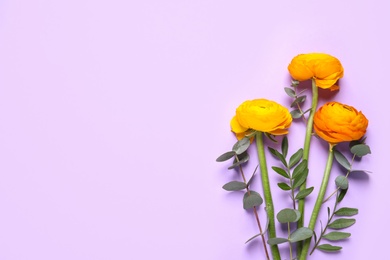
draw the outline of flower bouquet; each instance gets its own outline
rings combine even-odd
[[[231,130],[236,136],[238,141],[234,144],[231,150],[222,154],[217,158],[217,162],[233,161],[228,169],[234,169],[241,177],[242,181],[232,181],[225,184],[222,188],[228,191],[244,191],[243,202],[243,209],[252,211],[258,227],[258,234],[250,238],[247,242],[257,239],[262,239],[262,246],[266,259],[281,260],[280,247],[285,246],[289,248],[289,259],[305,260],[317,250],[331,252],[341,250],[340,241],[348,238],[352,235],[344,230],[356,223],[354,217],[358,212],[357,208],[339,206],[346,195],[349,187],[348,175],[355,170],[352,166],[355,159],[371,153],[365,137],[368,121],[364,114],[353,107],[336,101],[327,102],[322,107],[317,108],[319,93],[318,88],[334,91],[339,89],[337,83],[344,73],[343,67],[339,60],[331,55],[320,53],[309,54],[301,54],[293,58],[288,67],[292,80],[291,86],[284,89],[287,94],[292,100],[291,105],[292,111],[277,103],[263,98],[245,101],[237,107],[236,112],[230,123]],[[311,142],[313,136],[321,139],[328,144],[328,155],[320,187],[307,187],[306,182],[312,172],[319,171],[309,161]],[[285,208],[276,213],[270,185],[269,171],[266,160],[267,151],[278,160],[279,165],[271,167],[274,174],[280,175],[285,181],[276,184],[281,190],[289,193],[292,201],[292,208]],[[303,120],[306,128],[303,146],[288,157],[289,148],[288,131],[295,120]],[[252,144],[256,145],[262,186],[262,192],[253,190],[251,186],[257,171],[257,166],[248,181],[244,170],[249,158],[249,148]],[[301,81],[312,81],[312,94],[311,107],[304,112],[303,103],[307,98],[298,87]],[[327,195],[327,189],[334,160],[344,169],[335,179],[336,188]],[[317,196],[309,221],[305,221],[305,201],[310,196]],[[321,224],[321,230],[316,229],[320,210],[332,202],[332,207],[327,207],[327,220]],[[266,224],[261,224],[258,212],[264,201],[267,219]],[[276,225],[287,225],[287,237],[278,236],[276,232]],[[269,147],[265,149],[264,137],[278,143],[278,148]],[[341,143],[349,143],[347,152],[337,149]]]

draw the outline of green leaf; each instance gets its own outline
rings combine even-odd
[[[340,190],[338,193],[337,198],[337,202],[340,203],[342,201],[346,194],[348,190],[349,189],[344,189],[346,190]]]
[[[352,208],[345,207],[338,209],[334,214],[338,216],[352,216],[358,214],[358,209],[356,208]]]
[[[353,154],[355,154],[360,157],[364,156],[368,154],[371,154],[371,151],[369,146],[365,144],[359,144],[351,147],[351,149],[350,149]]]
[[[323,238],[324,238],[331,241],[336,241],[340,240],[345,239],[351,236],[351,233],[342,232],[334,231],[324,235]]]
[[[350,171],[351,169],[351,165],[350,163],[342,153],[335,149],[334,152],[334,156],[337,162],[347,170]]]
[[[297,200],[302,199],[306,197],[313,191],[314,187],[312,187],[299,191],[295,198]]]
[[[284,177],[289,179],[290,177],[288,173],[283,169],[282,168],[273,166],[274,167],[271,167],[275,172]]]
[[[348,189],[349,184],[348,179],[344,176],[337,176],[335,180],[336,186],[343,190]]]
[[[286,87],[284,89],[288,96],[293,97],[291,98],[295,98],[295,91],[293,89]]]
[[[281,244],[289,241],[288,239],[284,238],[271,238],[269,239],[268,239],[267,243],[272,246],[273,245]]]
[[[291,107],[293,107],[300,103],[304,102],[306,99],[306,95],[304,95],[299,97],[298,97],[292,102]]]
[[[341,229],[349,227],[353,225],[356,221],[355,219],[341,218],[339,219],[338,219],[329,224],[328,227],[334,229]]]
[[[294,189],[298,187],[304,183],[305,182],[308,175],[308,170],[307,167],[303,172],[303,173],[298,175],[295,180],[294,180],[292,188]]]
[[[272,155],[273,155],[280,160],[285,167],[287,167],[287,163],[284,156],[278,151],[276,149],[269,147],[268,148]]]
[[[236,152],[237,155],[241,154],[247,150],[249,148],[250,144],[250,139],[248,137],[244,137],[244,138],[236,142],[233,147],[232,150]]]
[[[245,242],[245,244],[251,241],[259,236],[263,235],[260,233],[252,237]]]
[[[236,155],[237,154],[233,151],[228,151],[230,152],[227,152],[219,156],[216,160],[218,162],[222,162],[230,159]]]
[[[305,169],[307,169],[307,160],[305,159],[303,160],[302,161],[302,162],[297,165],[294,170],[292,176],[293,179],[297,178],[299,175],[304,173]]]
[[[255,175],[258,168],[258,165],[257,165],[251,177],[247,183],[247,187],[249,187],[253,180]]]
[[[222,188],[228,191],[237,191],[245,189],[247,187],[246,183],[237,181],[232,181],[230,182],[225,184]]]
[[[309,238],[313,236],[313,232],[311,229],[304,227],[300,227],[302,228],[299,228],[290,235],[289,241],[291,242],[295,242],[302,241]]]
[[[291,117],[294,119],[298,119],[302,117],[302,114],[300,110],[299,109],[295,109],[295,110],[290,111]]]
[[[301,216],[300,212],[297,210],[290,209],[288,208],[284,208],[286,209],[282,209],[277,215],[277,218],[280,223],[282,223],[295,222],[299,220]]]
[[[237,161],[237,158],[235,158],[232,165],[228,167],[229,170],[239,166],[240,165],[247,162],[248,160],[249,162],[249,158],[250,158],[248,153],[246,152],[241,153],[243,154],[237,155],[238,159]]]
[[[282,140],[282,153],[284,157],[285,158],[286,158],[288,151],[288,140],[287,136],[284,136]]]
[[[250,209],[256,206],[258,206],[262,204],[263,202],[263,200],[259,193],[258,193],[255,191],[250,190],[244,194],[243,203],[244,210],[245,209]]]
[[[290,157],[289,163],[289,167],[291,168],[295,166],[301,159],[303,155],[303,150],[301,147],[299,150]]]
[[[282,182],[277,184],[281,189],[286,191],[291,190],[291,187],[287,184]]]
[[[323,251],[331,252],[338,251],[342,249],[343,248],[339,246],[335,246],[328,244],[324,244],[317,246],[317,249],[319,249]]]
[[[300,82],[296,80],[292,80],[291,85],[292,86],[298,86]]]

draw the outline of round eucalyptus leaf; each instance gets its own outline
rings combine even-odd
[[[282,209],[277,215],[277,220],[281,223],[296,222],[298,217],[297,211],[292,209],[286,208],[284,209]]]
[[[244,210],[245,209],[250,209],[257,206],[261,205],[263,202],[263,200],[260,194],[255,191],[251,190],[244,194],[243,203]]]
[[[348,189],[349,184],[348,179],[344,176],[337,176],[335,180],[336,186],[343,190]]]
[[[241,154],[247,150],[249,148],[250,144],[250,139],[247,137],[245,137],[235,143],[232,149],[232,150],[236,152],[236,154]]]
[[[353,146],[352,145],[351,149],[350,149],[353,154],[355,154],[360,157],[364,156],[368,154],[371,154],[371,151],[369,146],[365,144],[358,144]]]
[[[295,110],[290,111],[291,117],[294,119],[298,119],[302,117],[302,114],[300,110],[299,109],[295,109]]]
[[[299,228],[290,235],[289,241],[291,242],[295,242],[302,241],[309,238],[313,236],[313,232],[311,229],[304,227],[300,227],[302,228]]]

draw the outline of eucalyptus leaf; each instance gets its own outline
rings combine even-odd
[[[285,158],[286,158],[288,151],[288,140],[287,136],[284,136],[282,140],[282,153],[284,157]]]
[[[268,239],[267,243],[272,246],[273,245],[281,244],[289,241],[288,239],[284,238],[271,238],[269,239]]]
[[[272,167],[271,167],[275,172],[284,177],[289,179],[290,177],[288,173],[283,169],[279,167],[274,166]]]
[[[295,166],[302,158],[303,154],[303,149],[301,148],[291,156],[289,162],[289,167],[291,168]]]
[[[248,162],[250,157],[249,154],[246,152],[241,153],[243,154],[237,155],[237,156],[234,160],[232,165],[228,167],[229,170],[239,166],[240,165],[241,165],[247,162],[247,160]],[[238,161],[237,159],[238,157]]]
[[[291,98],[295,98],[295,91],[293,89],[286,87],[284,89],[288,96],[293,97]]]
[[[331,241],[336,241],[340,240],[345,239],[351,236],[351,233],[343,232],[334,231],[324,235],[323,238],[324,238]]]
[[[291,86],[298,86],[300,82],[297,80],[292,80],[291,82]]]
[[[293,107],[300,103],[303,103],[306,99],[306,95],[302,95],[304,96],[300,96],[298,97],[292,102],[291,107]]]
[[[324,244],[317,246],[317,249],[319,249],[323,251],[331,252],[338,251],[342,249],[343,248],[339,246],[335,246],[328,244]]]
[[[299,228],[290,235],[289,241],[291,242],[295,242],[302,241],[309,238],[313,236],[313,232],[311,229],[304,227],[300,227],[302,228]]]
[[[263,235],[260,233],[252,237],[245,242],[245,244],[251,241],[259,236]]]
[[[343,190],[348,189],[349,184],[348,179],[344,176],[337,176],[335,180],[336,186]]]
[[[334,156],[337,162],[343,167],[347,170],[350,171],[351,169],[351,165],[350,163],[342,153],[335,149],[334,152]]]
[[[338,216],[352,216],[358,214],[358,209],[356,208],[352,208],[345,207],[338,209],[334,214]]]
[[[251,177],[247,183],[247,186],[248,188],[253,181],[254,179],[254,177],[256,174],[257,168],[258,170],[258,165],[257,165]]]
[[[280,160],[285,167],[287,167],[287,163],[285,157],[280,152],[275,149],[271,147],[268,147],[268,148],[272,155],[273,155]]]
[[[328,225],[329,228],[336,229],[343,229],[352,226],[354,223],[355,225],[356,220],[352,218],[339,218]]]
[[[260,194],[255,191],[251,190],[244,194],[243,203],[244,210],[245,209],[250,209],[256,206],[258,206],[262,204],[263,202],[263,200]]]
[[[302,114],[300,110],[299,109],[295,109],[295,110],[290,111],[291,117],[294,119],[298,119],[302,117]]]
[[[352,146],[351,149],[350,149],[352,153],[360,157],[364,156],[368,154],[371,154],[371,151],[369,146],[365,144],[359,144]]]
[[[299,211],[287,208],[283,209],[277,214],[277,220],[281,223],[295,222],[299,220],[300,216],[300,215]]]
[[[232,151],[228,151],[230,152],[227,152],[219,156],[216,160],[218,162],[222,162],[230,159],[236,155],[236,152]]]
[[[247,137],[245,137],[235,143],[232,149],[232,150],[236,152],[237,155],[241,154],[247,150],[249,148],[250,144],[250,139]]]
[[[277,184],[281,189],[286,191],[291,190],[291,187],[287,184],[283,182]]]
[[[236,181],[232,181],[230,182],[225,184],[222,188],[228,191],[237,191],[242,190],[247,188],[247,184],[243,182]]]
[[[312,187],[299,191],[295,198],[296,200],[303,199],[306,197],[313,191],[314,187]]]

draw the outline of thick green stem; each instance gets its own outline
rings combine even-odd
[[[264,148],[263,137],[263,132],[256,132],[256,141],[260,166],[261,174],[261,179],[264,193],[264,197],[269,223],[268,232],[269,238],[275,238],[276,236],[275,220],[274,211],[274,206],[272,198],[268,173]],[[279,260],[281,259],[278,247],[276,244],[271,247],[271,252],[274,260]]]
[[[307,160],[308,162],[309,156],[310,146],[312,134],[314,115],[316,111],[318,102],[318,88],[315,83],[315,79],[312,79],[312,104],[310,114],[307,122],[305,138],[304,144],[303,155],[303,160]],[[297,228],[303,227],[304,225],[305,205],[305,201],[306,200],[302,199],[298,201],[298,210],[299,210],[301,214],[301,218],[299,220],[297,224]],[[297,244],[297,254],[299,257],[301,250],[302,245],[299,241]],[[300,187],[300,191],[306,189],[306,180]]]
[[[329,153],[327,162],[324,174],[320,188],[319,192],[310,220],[308,228],[309,228],[314,231],[315,226],[320,209],[323,202],[324,197],[328,183],[332,166],[333,162],[333,145],[330,145]],[[306,260],[307,255],[309,250],[311,239],[304,240],[304,244],[300,255],[299,260]]]

